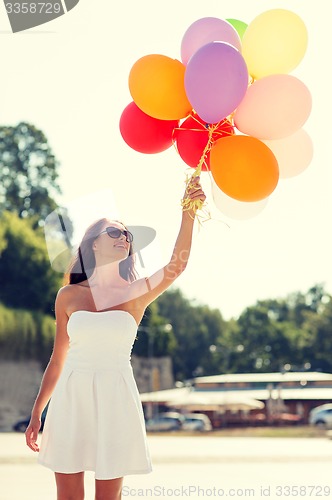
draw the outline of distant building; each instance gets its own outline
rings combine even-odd
[[[198,377],[192,381],[196,391],[222,391],[224,395],[231,397],[238,395],[246,396],[250,399],[261,401],[265,404],[264,411],[260,412],[255,411],[253,415],[258,414],[263,421],[274,423],[288,423],[297,422],[307,423],[310,410],[319,405],[332,402],[332,374],[317,372],[278,372],[274,373],[258,373],[232,374]],[[227,420],[228,423],[241,420],[241,416],[233,413]]]
[[[308,416],[311,409],[321,404],[332,402],[332,374],[317,372],[278,372],[276,373],[255,373],[219,375],[194,378],[191,382],[191,387],[146,393],[141,395],[143,406],[150,409],[154,406],[159,410],[175,409],[185,412],[197,411],[208,414],[215,428],[233,425],[255,425],[308,423]]]

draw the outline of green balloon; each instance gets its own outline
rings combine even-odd
[[[242,40],[244,33],[249,25],[244,22],[236,19],[226,19],[226,21],[230,23],[236,30],[241,40]]]

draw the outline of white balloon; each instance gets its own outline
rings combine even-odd
[[[313,144],[311,139],[307,132],[303,129],[300,129],[291,135],[282,139],[276,140],[262,140],[271,150],[275,156],[278,162],[280,177],[285,178],[293,177],[303,172],[309,165],[313,157]]]
[[[244,220],[249,219],[256,216],[264,209],[268,202],[268,198],[255,202],[244,202],[236,200],[230,197],[221,190],[215,182],[211,175],[211,188],[213,200],[215,205],[222,214],[230,218],[240,220]]]

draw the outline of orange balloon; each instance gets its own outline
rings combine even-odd
[[[184,83],[185,66],[179,61],[163,55],[152,54],[140,58],[133,66],[129,75],[129,89],[132,97],[137,106],[145,113],[154,118],[165,120],[177,120],[186,117],[190,112],[192,108],[186,95]]]
[[[279,176],[279,170],[277,161],[271,150],[262,142],[258,139],[248,136],[232,136],[222,138],[215,142],[210,153],[210,168],[214,179],[219,188],[230,197],[240,201],[249,202],[255,202],[266,198],[272,193],[278,184]]]

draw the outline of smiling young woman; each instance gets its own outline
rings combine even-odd
[[[161,269],[147,278],[139,279],[135,270],[135,256],[133,236],[121,222],[101,218],[88,228],[80,244],[76,255],[65,277],[65,284],[58,292],[55,303],[56,333],[52,355],[45,371],[26,432],[26,444],[34,451],[39,452],[38,462],[55,472],[58,500],[84,499],[84,471],[91,470],[95,472],[96,499],[117,500],[121,498],[122,481],[125,475],[147,473],[152,470],[145,429],[144,415],[130,361],[131,350],[136,337],[137,329],[147,306],[169,287],[185,269],[190,253],[195,213],[194,209],[183,211],[180,229],[170,261]],[[198,177],[185,192],[185,198],[203,202],[205,198]],[[41,423],[41,413],[50,401],[40,447],[36,444]]]

